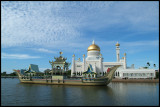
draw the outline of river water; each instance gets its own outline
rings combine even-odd
[[[30,84],[24,84],[20,83],[18,79],[10,79],[12,78],[2,79],[1,77],[1,105],[4,106],[139,106],[158,106],[159,104],[159,83],[127,83],[113,82],[111,83],[107,86],[78,86],[56,85],[52,85]]]

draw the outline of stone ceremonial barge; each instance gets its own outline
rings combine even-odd
[[[102,85],[108,85],[111,81],[113,77],[114,73],[116,70],[120,65],[115,65],[117,66],[112,67],[110,71],[111,72],[108,72],[106,76],[104,76],[96,78],[83,78],[83,77],[80,79],[79,80],[75,79],[64,79],[63,76],[52,76],[52,78],[48,79],[32,79],[32,76],[28,77],[29,78],[24,78],[24,75],[20,74],[21,73],[16,70],[13,70],[17,72],[18,76],[19,79],[21,83],[25,83],[40,84],[50,84],[65,85],[95,85],[93,86],[99,85],[97,86]],[[90,65],[88,68],[88,72],[87,70],[86,72],[92,73],[92,69]]]

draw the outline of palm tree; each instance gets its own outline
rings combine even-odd
[[[156,67],[156,64],[153,64],[154,67]]]
[[[45,71],[44,69],[44,73],[47,75],[48,73],[49,75],[50,69],[47,69]]]
[[[148,67],[151,65],[149,64],[151,63],[147,62]]]

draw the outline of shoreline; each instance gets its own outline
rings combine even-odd
[[[112,79],[111,83],[112,82],[120,82],[133,83],[159,83],[159,79]]]
[[[112,79],[111,83],[112,82],[120,82],[133,83],[159,83],[159,79]],[[7,77],[1,76],[1,78],[13,78],[11,79],[16,78],[18,79],[18,76],[9,76]]]

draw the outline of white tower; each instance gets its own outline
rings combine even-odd
[[[119,49],[120,44],[117,42],[116,46],[116,50],[117,62],[121,61],[120,60],[120,47]]]
[[[103,69],[102,58],[102,54],[100,54],[99,63],[99,65],[101,73],[103,73]]]
[[[72,65],[71,72],[71,76],[72,78],[74,74],[72,73],[75,73],[75,55],[73,55],[72,58]]]
[[[83,56],[83,73],[85,70],[85,63],[86,65],[85,57],[85,53]]]
[[[126,61],[126,53],[124,53],[124,68],[125,70],[127,66]]]

